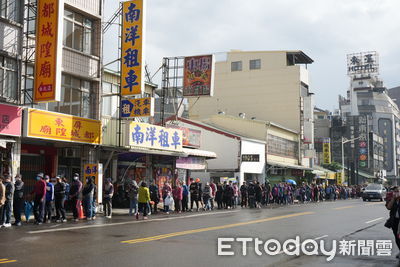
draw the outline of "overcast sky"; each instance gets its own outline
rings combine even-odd
[[[146,62],[153,75],[161,65],[162,57],[181,56],[222,52],[226,52],[232,49],[251,50],[301,50],[313,59],[314,63],[309,66],[310,76],[310,88],[315,94],[315,103],[318,107],[331,110],[337,107],[337,95],[344,95],[349,85],[349,79],[346,74],[346,54],[365,51],[377,51],[380,56],[380,76],[388,88],[400,85],[400,30],[400,1],[394,0],[227,0],[147,0]],[[105,34],[105,63],[112,61],[118,57],[117,26],[115,25]],[[105,21],[118,9],[119,0],[105,0]],[[155,77],[154,82],[159,83],[160,77]]]

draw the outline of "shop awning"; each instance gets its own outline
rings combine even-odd
[[[183,152],[189,155],[190,156],[195,156],[204,157],[208,159],[218,158],[215,152],[209,151],[204,150],[196,149],[183,148]]]
[[[313,167],[313,169],[312,173],[320,177],[318,178],[324,179],[328,179],[332,180],[336,179],[336,173],[332,171],[316,165],[316,166]]]
[[[273,166],[281,167],[291,169],[307,170],[311,170],[313,169],[304,166],[292,164],[280,162],[270,161],[267,160],[267,164]]]
[[[188,156],[188,154],[182,151],[175,151],[161,150],[144,148],[142,147],[130,146],[129,148],[129,152],[140,153],[146,154],[165,155],[169,156],[186,157]]]

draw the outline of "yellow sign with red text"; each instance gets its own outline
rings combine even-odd
[[[144,69],[144,36],[145,32],[144,28],[145,20],[145,0],[134,0],[130,1],[122,2],[122,28],[121,41],[122,45],[121,54],[121,95],[126,96],[130,95],[141,94],[144,89],[144,81],[143,77]]]
[[[34,90],[33,101],[36,102],[43,102],[60,101],[61,73],[61,65],[60,67],[62,48],[62,30],[61,32],[64,4],[64,0],[38,0],[37,7],[37,14],[36,37]]]
[[[101,121],[83,118],[59,113],[51,112],[35,109],[28,109],[26,133],[27,137],[55,140],[86,143],[95,144],[100,144],[101,140]]]

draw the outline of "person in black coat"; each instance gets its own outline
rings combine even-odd
[[[217,185],[217,189],[216,193],[215,198],[217,202],[218,209],[222,209],[223,207],[223,188],[221,184],[219,182]]]
[[[65,208],[66,192],[66,184],[61,177],[62,176],[57,176],[56,179],[56,183],[54,187],[55,202],[56,216],[56,222],[66,222]]]
[[[14,190],[13,207],[13,212],[15,220],[16,221],[12,224],[16,226],[21,226],[21,214],[24,208],[24,183],[22,180],[20,175],[16,175],[15,178]]]

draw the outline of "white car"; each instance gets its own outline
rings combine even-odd
[[[363,193],[362,192],[362,197],[363,201],[374,199],[378,199],[381,201],[383,201],[386,197],[387,190],[386,189],[382,184],[369,184],[365,189]]]

